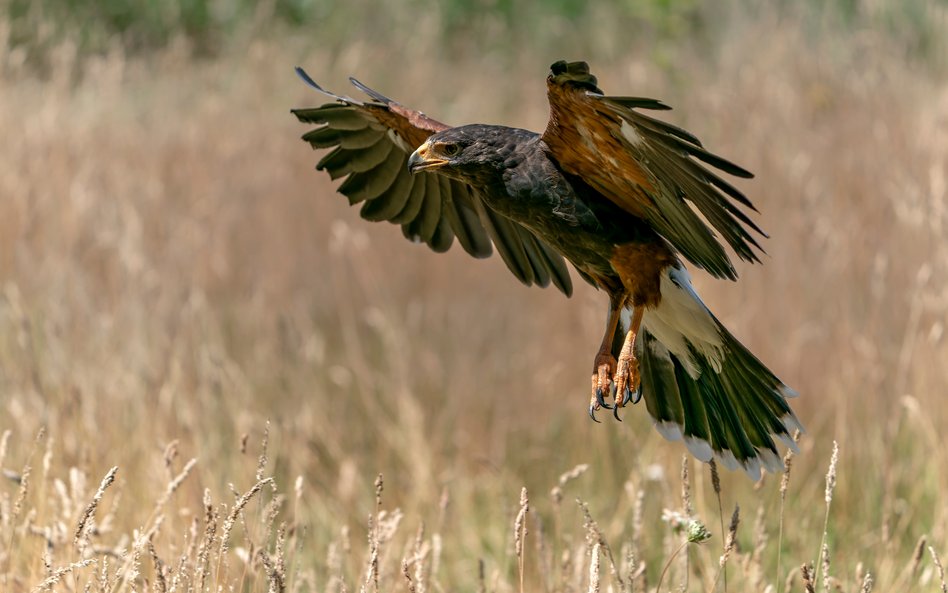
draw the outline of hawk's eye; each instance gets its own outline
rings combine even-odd
[[[441,152],[446,156],[451,157],[456,156],[460,151],[460,145],[456,144],[443,144],[441,148]]]

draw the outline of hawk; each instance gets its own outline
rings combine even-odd
[[[331,93],[314,82],[300,67],[295,71],[310,86],[335,102],[291,111],[301,122],[320,125],[301,137],[315,149],[331,149],[315,166],[335,179],[344,178],[338,189],[366,220],[398,223],[406,237],[443,253],[456,240],[468,254],[483,259],[496,249],[511,272],[525,285],[555,286],[568,297],[572,287],[567,261],[585,281],[609,295],[609,307],[603,338],[593,364],[588,412],[593,419],[600,408],[611,409],[616,419],[622,407],[642,400],[658,431],[669,440],[682,440],[692,455],[705,463],[716,457],[725,468],[741,467],[756,480],[762,467],[776,473],[784,468],[774,440],[796,451],[791,432],[803,429],[786,400],[796,395],[718,321],[697,295],[683,260],[715,277],[736,280],[737,274],[723,244],[743,260],[759,263],[757,237],[767,237],[744,211],[755,206],[721,174],[750,178],[752,173],[707,150],[693,134],[642,112],[671,109],[658,99],[605,95],[585,62],[554,62],[546,81],[551,116],[543,134],[502,126],[477,124],[451,127],[388,98],[350,77],[351,82],[371,99],[363,101]]]

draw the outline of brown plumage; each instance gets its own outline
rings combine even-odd
[[[754,477],[762,466],[775,472],[782,466],[773,438],[795,447],[789,433],[800,426],[785,399],[795,394],[726,330],[698,298],[678,254],[715,276],[736,279],[734,268],[718,236],[742,259],[758,262],[753,232],[764,235],[740,208],[753,208],[748,198],[708,167],[743,178],[751,173],[708,151],[689,132],[636,111],[669,109],[660,100],[605,96],[584,62],[556,62],[547,79],[551,118],[543,136],[521,129],[477,124],[453,128],[401,105],[350,78],[373,101],[365,102],[327,92],[297,68],[306,83],[337,101],[320,107],[292,111],[301,121],[322,126],[302,136],[315,148],[333,148],[316,167],[344,180],[338,188],[353,204],[363,203],[360,215],[369,220],[386,220],[401,225],[405,236],[443,252],[456,238],[469,254],[485,258],[496,248],[512,273],[525,284],[555,285],[568,296],[573,290],[565,262],[570,262],[584,280],[609,294],[610,305],[603,340],[594,361],[589,414],[605,406],[617,417],[619,408],[642,398],[659,431],[669,439],[683,439],[690,452],[705,462],[716,456],[727,467],[741,466]]]

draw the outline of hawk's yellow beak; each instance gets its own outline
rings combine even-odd
[[[430,143],[426,142],[412,153],[408,161],[408,168],[411,173],[416,173],[423,170],[439,167],[447,163],[449,161],[431,156],[431,148]]]

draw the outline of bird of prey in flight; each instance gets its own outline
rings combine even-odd
[[[791,432],[802,428],[786,400],[796,395],[720,323],[695,293],[683,259],[715,277],[735,280],[737,276],[724,244],[743,260],[759,263],[757,236],[766,236],[744,211],[755,206],[721,174],[749,178],[752,173],[707,150],[693,134],[642,112],[670,109],[658,99],[605,95],[585,62],[554,62],[546,81],[551,116],[544,133],[493,125],[448,126],[386,97],[354,79],[349,79],[369,100],[339,96],[320,87],[299,67],[296,72],[310,86],[335,101],[318,107],[292,110],[301,122],[319,125],[302,138],[316,149],[331,149],[316,165],[334,179],[345,178],[338,188],[367,220],[399,224],[407,238],[443,253],[456,240],[472,257],[488,257],[495,248],[512,273],[524,284],[553,285],[569,297],[572,287],[567,261],[583,279],[610,296],[604,335],[592,367],[589,414],[609,408],[618,419],[620,407],[643,400],[659,432],[670,440],[682,439],[691,453],[705,463],[716,457],[726,468],[742,467],[755,480],[763,468],[776,472],[784,468],[774,439],[796,450]]]

